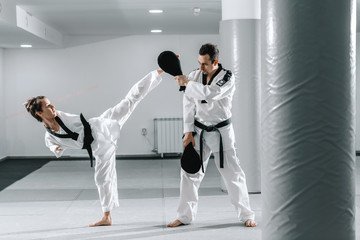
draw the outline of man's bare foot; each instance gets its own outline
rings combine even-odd
[[[89,224],[89,227],[104,226],[108,226],[112,225],[112,221],[111,216],[103,216],[103,217],[100,221]]]
[[[178,227],[182,225],[184,225],[181,221],[177,220],[176,220],[172,222],[168,224],[167,223],[167,227]]]
[[[257,225],[257,224],[254,220],[250,219],[248,219],[247,221],[246,219],[245,226],[248,227],[256,227]]]

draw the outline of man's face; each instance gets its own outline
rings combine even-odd
[[[199,53],[198,57],[198,61],[200,66],[200,70],[201,70],[203,74],[207,75],[213,71],[217,68],[217,63],[218,63],[217,59],[214,63],[212,63],[209,55],[208,54],[204,55],[200,55]]]
[[[45,98],[41,100],[42,104],[42,112],[37,112],[35,113],[43,119],[51,119],[55,118],[56,114],[55,107],[51,104],[49,99]]]

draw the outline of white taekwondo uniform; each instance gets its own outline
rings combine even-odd
[[[162,79],[156,70],[148,74],[133,86],[123,100],[115,106],[107,110],[98,117],[89,119],[92,135],[94,140],[91,144],[92,151],[96,161],[94,178],[98,189],[101,205],[104,212],[110,211],[114,207],[119,206],[117,185],[116,162],[116,149],[117,140],[120,136],[120,130],[139,102],[153,89],[160,83]],[[66,149],[82,149],[84,136],[84,128],[79,116],[67,113],[61,111],[57,111],[57,115],[70,130],[79,134],[79,136],[76,141],[70,138],[59,138],[47,132],[45,134],[45,145],[54,153],[56,157],[60,157]],[[58,134],[66,134],[65,130],[61,128]],[[59,145],[62,151],[55,150]]]
[[[206,76],[198,69],[190,73],[188,77],[189,81],[186,87],[183,100],[184,132],[196,132],[195,138],[195,149],[200,153],[200,133],[202,129],[194,125],[195,120],[207,126],[214,126],[221,122],[231,118],[232,99],[235,89],[235,79],[231,72],[224,70],[219,63],[219,68],[213,76],[208,85],[206,85]],[[215,163],[225,182],[231,202],[235,207],[240,221],[245,221],[248,219],[254,219],[254,213],[250,208],[248,192],[246,184],[245,174],[241,168],[236,154],[235,143],[235,137],[232,123],[218,129],[221,134],[223,142],[224,168],[220,168],[219,139],[219,133],[215,131],[208,132],[204,130],[203,137],[203,159],[204,169],[206,169],[210,155],[214,153]],[[177,215],[177,219],[183,223],[188,224],[195,220],[198,204],[198,190],[201,182],[205,174],[200,170],[198,173],[190,174],[181,169],[180,198]]]

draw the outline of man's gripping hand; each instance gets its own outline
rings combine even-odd
[[[192,132],[188,132],[186,133],[185,134],[183,139],[184,147],[184,148],[191,142],[194,148],[195,144],[195,142]]]
[[[174,78],[177,82],[179,86],[187,86],[187,85],[189,81],[185,75],[177,75],[179,76],[175,76]]]

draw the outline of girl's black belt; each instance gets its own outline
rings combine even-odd
[[[80,118],[84,128],[84,134],[83,145],[82,149],[86,149],[89,155],[91,168],[92,166],[93,168],[93,157],[91,145],[94,139],[91,132],[91,128],[89,123],[86,120],[82,114],[80,114]],[[46,128],[49,133],[59,138],[70,138],[76,141],[77,141],[79,134],[68,129],[63,122],[57,115],[55,119],[60,126],[67,134],[59,134],[52,131],[48,128]]]
[[[88,123],[82,114],[80,114],[80,118],[82,123],[84,127],[84,138],[83,142],[84,142],[82,149],[86,149],[89,155],[90,160],[90,164],[92,168],[93,166],[93,156],[92,151],[91,144],[94,140],[93,136],[92,136],[90,124]]]

